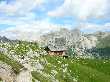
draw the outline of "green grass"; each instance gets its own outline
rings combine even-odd
[[[34,71],[32,72],[33,80],[33,82],[35,82],[34,79],[36,79],[40,81],[41,82],[52,82],[51,77],[52,76],[56,77],[54,78],[60,81],[58,82],[110,82],[110,60],[100,59],[81,59],[69,58],[65,59],[61,57],[55,56],[40,56],[42,57],[32,58],[35,60],[39,60],[39,61],[44,58],[46,58],[46,59],[48,63],[48,64],[40,62],[44,67],[44,70],[41,71],[44,73],[40,73],[36,71]],[[12,46],[1,46],[7,48],[10,52],[11,50],[15,52],[15,54],[20,55],[24,55],[25,57],[25,55],[30,49],[31,47],[32,51],[34,51],[38,52],[42,50],[38,47],[37,43],[32,44],[34,43],[32,43],[20,42]],[[15,73],[19,73],[22,68],[24,67],[16,61],[15,61],[12,59],[11,59],[5,55],[1,53],[0,54],[0,61],[2,61],[6,63],[12,67],[15,72]],[[56,74],[52,74],[52,70],[56,71],[57,72]],[[64,72],[64,68],[65,69],[67,68],[66,72]],[[62,66],[65,65],[67,66]],[[46,75],[48,76],[45,76]]]
[[[33,51],[37,51],[36,52],[41,50],[39,47],[38,43],[34,42],[18,41],[20,42],[13,43],[15,44],[7,43],[8,44],[3,43],[1,44],[0,42],[0,46],[1,48],[5,48],[9,51],[8,52],[12,51],[14,54],[18,55],[25,56],[30,49]]]
[[[81,59],[79,60],[73,60],[76,62],[82,65],[90,67],[104,73],[108,75],[110,75],[110,60],[106,60],[98,59]]]
[[[74,76],[78,76],[78,81],[81,82],[110,82],[110,76],[106,74],[102,71],[97,70],[101,68],[94,67],[93,69],[90,65],[88,65],[80,64],[80,62],[78,63],[79,62],[74,62],[74,63],[69,65],[69,67],[72,71]],[[106,70],[105,68],[104,70]],[[95,65],[95,64],[94,63],[94,65]],[[108,71],[109,71],[109,70],[108,69]]]
[[[110,82],[110,60],[89,59],[75,59],[69,58],[65,59],[61,57],[51,56],[45,56],[45,57],[47,60],[49,64],[45,65],[45,67],[43,71],[44,72],[48,74],[52,75],[51,72],[51,70],[56,70],[58,72],[55,76],[55,78],[59,80],[59,82],[75,82],[74,78],[76,78],[77,82]],[[44,78],[45,80],[45,78],[34,72],[32,73],[34,73],[34,77],[37,77],[38,80],[42,82],[45,82]],[[67,72],[63,72],[64,67],[63,69],[62,65],[64,64],[68,64],[67,68]],[[60,61],[60,63],[57,62]],[[49,82],[48,80],[47,82]]]
[[[39,80],[41,82],[52,82],[50,79],[37,72],[35,70],[34,72],[33,70],[32,75],[34,78],[35,79]]]
[[[21,64],[14,60],[9,58],[9,57],[1,53],[0,54],[0,61],[1,61],[11,66],[13,69],[15,73],[19,73],[21,71],[19,70],[23,68],[23,66]]]

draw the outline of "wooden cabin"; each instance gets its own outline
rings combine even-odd
[[[60,46],[47,46],[45,49],[48,53],[50,55],[63,56],[65,55],[66,49],[63,45],[62,47]]]
[[[55,38],[49,43],[45,49],[48,53],[50,55],[64,56],[67,49],[66,48],[66,42],[65,38],[59,37],[61,38],[56,37],[58,38]]]

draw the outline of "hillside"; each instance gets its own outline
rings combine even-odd
[[[110,80],[110,70],[109,72],[110,66],[110,62],[109,62],[110,60],[97,60],[93,59],[95,60],[89,59],[64,59],[60,57],[53,57],[48,56],[44,57],[48,62],[49,63],[44,66],[44,70],[41,71],[43,72],[35,72],[37,71],[32,72],[33,77],[39,80],[41,81],[39,82],[109,82]],[[57,81],[52,81],[52,80],[56,80]]]
[[[33,82],[35,82],[37,80],[41,82],[109,82],[110,80],[110,60],[104,60],[88,59],[65,59],[61,57],[42,56],[38,57],[36,57],[31,59],[32,66],[33,65],[35,65],[35,61],[36,61],[36,70],[35,67],[33,71],[31,71],[33,78]],[[15,67],[12,66],[14,65],[11,65],[15,70],[17,66],[14,63]],[[32,62],[33,60],[34,62]]]
[[[39,46],[39,44],[34,42],[19,41],[17,42],[10,42],[0,43],[1,48],[0,49],[1,54],[0,55],[0,61],[1,61],[12,67],[13,70],[19,77],[19,82],[30,82],[32,78],[32,82],[110,82],[110,60],[108,59],[90,59],[74,58],[70,58],[72,57],[67,58],[56,56],[50,56],[46,53],[44,49]],[[25,81],[26,77],[28,81]],[[21,69],[24,68],[26,69]],[[23,76],[24,78],[21,77]],[[19,75],[21,75],[20,77]],[[28,71],[25,71],[26,70]]]

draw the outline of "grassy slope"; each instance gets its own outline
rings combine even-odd
[[[46,59],[48,60],[49,64],[47,65],[45,65],[45,69],[42,71],[48,74],[51,74],[51,70],[56,70],[58,72],[55,76],[55,78],[59,80],[61,82],[75,82],[74,77],[77,78],[77,82],[110,82],[110,60],[97,60],[93,59],[95,60],[87,59],[64,59],[60,57],[51,57],[47,56]],[[47,80],[43,77],[42,76],[41,74],[39,77],[39,74],[35,72],[33,72],[33,76],[34,75],[36,79],[38,79],[42,82],[52,82],[50,81],[45,81]],[[64,64],[68,64],[67,69],[68,69],[67,72],[63,72],[62,65]],[[60,63],[58,62],[59,60],[60,62]]]
[[[48,75],[55,75],[50,72],[53,70],[54,70],[58,72],[55,76],[55,78],[59,80],[61,82],[76,82],[77,79],[77,82],[110,82],[110,60],[102,60],[96,59],[98,60],[94,59],[95,60],[89,59],[75,59],[67,58],[69,59],[64,59],[60,57],[56,57],[46,56],[44,57],[39,57],[39,59],[44,58],[46,58],[48,62],[48,64],[46,65],[44,65],[44,70],[42,72],[47,74]],[[19,46],[16,47],[16,45],[10,48],[10,49],[15,51],[16,53],[20,52],[19,53],[18,55],[25,54],[28,50],[31,47],[33,51],[36,50],[38,50],[38,47],[34,44],[27,45],[29,44],[27,43],[23,42],[25,43],[19,43]],[[12,66],[12,67],[16,73],[18,73],[22,67],[23,66],[18,63],[19,62],[14,61],[6,56],[7,55],[0,54],[0,61],[2,61],[6,63],[11,66]],[[50,78],[51,77],[45,77],[45,75],[43,75],[37,72],[32,72],[33,77],[37,79],[41,82],[52,82]],[[67,72],[63,72],[63,68],[64,69],[67,68]],[[64,65],[64,64],[69,65],[65,67],[61,66]],[[76,81],[75,79],[76,77]]]
[[[15,61],[12,59],[11,59],[7,56],[1,53],[0,54],[0,61],[1,61],[5,63],[6,63],[12,67],[15,72],[15,73],[19,73],[21,71],[19,70],[23,68],[23,66],[16,61]]]

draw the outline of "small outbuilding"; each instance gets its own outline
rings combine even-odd
[[[61,38],[56,38],[51,41],[51,43],[49,43],[45,49],[48,53],[49,55],[53,55],[62,56],[66,55],[66,50],[67,52],[66,45],[66,40],[64,38],[60,37]]]
[[[48,52],[49,55],[53,55],[62,56],[66,55],[66,48],[63,46],[48,46],[44,49]]]

